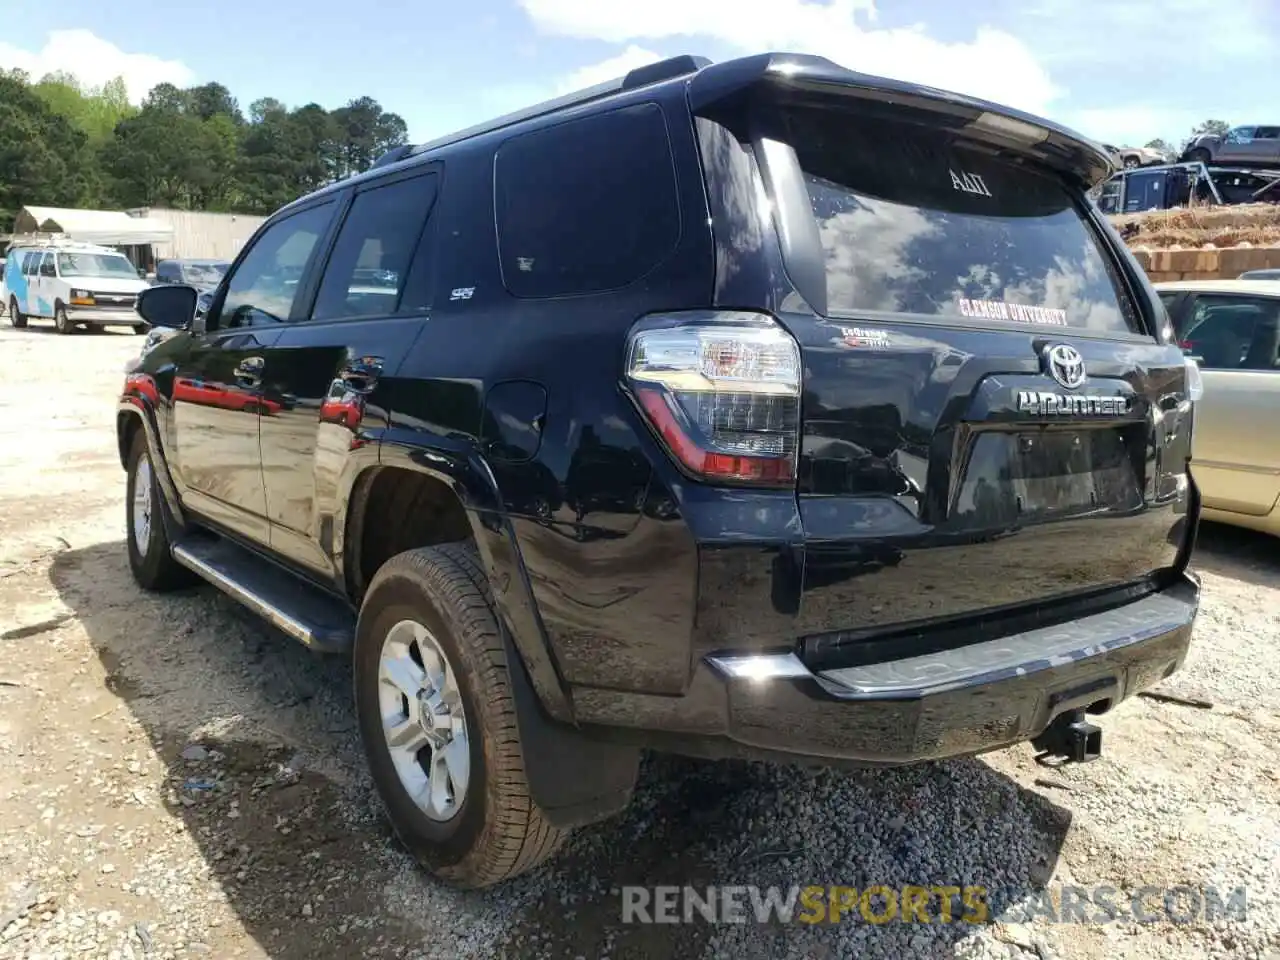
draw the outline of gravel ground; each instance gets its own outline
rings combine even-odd
[[[854,773],[650,758],[627,815],[577,834],[555,862],[494,892],[461,895],[441,887],[414,868],[383,827],[364,771],[349,703],[347,664],[316,659],[208,588],[159,599],[140,592],[129,577],[124,552],[123,476],[114,450],[114,401],[124,362],[141,341],[124,333],[66,337],[0,326],[0,359],[30,377],[0,394],[0,790],[0,957],[321,957],[761,957],[1163,958],[1280,956],[1280,662],[1274,654],[1280,621],[1280,555],[1273,540],[1209,527],[1198,558],[1206,595],[1190,664],[1161,690],[1212,708],[1138,698],[1103,719],[1107,749],[1098,763],[1046,772],[1024,747],[985,757],[885,773]],[[1247,888],[1246,919],[1056,924],[1017,915],[995,924],[621,924],[622,885],[977,885],[1026,891],[1023,906],[1065,886]]]

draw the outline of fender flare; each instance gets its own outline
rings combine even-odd
[[[500,500],[497,483],[483,458],[452,444],[429,447],[413,442],[402,442],[384,437],[379,445],[379,466],[400,468],[420,473],[445,485],[455,494],[467,515],[478,552],[488,577],[494,602],[542,704],[554,719],[571,724],[574,720],[571,699],[563,681],[537,608],[514,531]]]
[[[178,533],[186,524],[178,493],[159,440],[159,433],[154,410],[146,398],[137,394],[127,394],[120,399],[117,410],[117,444],[122,468],[127,469],[129,448],[125,438],[130,434],[127,425],[135,420],[141,425],[149,451],[154,476],[157,480],[166,508],[163,514],[166,525],[173,525],[169,531],[171,541],[178,539]]]
[[[553,825],[566,828],[595,822],[622,811],[629,803],[638,776],[639,748],[588,736],[575,725],[571,696],[561,677],[538,611],[514,529],[501,501],[496,480],[483,458],[463,446],[430,448],[384,437],[379,446],[379,466],[414,470],[445,484],[458,498],[467,514],[508,646],[508,666],[529,787],[533,801]]]

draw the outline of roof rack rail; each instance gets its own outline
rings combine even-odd
[[[713,62],[707,58],[685,54],[673,57],[631,70],[624,76],[528,107],[415,146],[396,148],[379,158],[373,166],[380,167],[451,144],[504,128],[520,122],[591,102],[623,91],[635,89],[695,73]]]
[[[38,248],[53,247],[84,251],[97,251],[110,250],[111,248],[91,241],[79,240],[66,233],[58,232],[9,233],[5,238],[11,247]]]

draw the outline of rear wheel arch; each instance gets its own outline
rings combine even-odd
[[[530,790],[537,805],[554,827],[568,827],[593,822],[615,813],[626,804],[634,784],[638,754],[633,747],[603,743],[585,736],[574,727],[571,701],[557,669],[528,584],[515,537],[500,513],[495,491],[487,498],[479,470],[468,481],[408,465],[415,461],[393,455],[399,464],[369,467],[354,479],[344,534],[343,566],[350,598],[360,606],[374,581],[389,563],[410,553],[475,557],[469,564],[502,630],[509,653],[507,665],[520,736],[525,745]],[[375,614],[362,608],[361,619]]]
[[[378,570],[390,559],[408,550],[445,544],[473,542],[473,531],[464,505],[453,489],[442,480],[427,473],[399,467],[371,466],[358,476],[352,488],[344,536],[343,567],[349,595],[357,602],[362,599]]]
[[[518,540],[506,518],[494,479],[482,462],[462,459],[451,453],[383,443],[379,453],[379,464],[365,469],[352,480],[340,554],[345,588],[352,602],[359,606],[378,569],[398,552],[448,543],[470,543],[475,549],[482,569],[489,580],[495,605],[512,638],[542,706],[551,717],[565,722],[574,719],[570,697],[563,681],[531,589]],[[410,507],[393,508],[383,495],[399,487],[397,504],[411,503],[418,496],[435,511],[432,524],[420,519],[408,524],[405,516]],[[370,521],[384,526],[374,534],[369,531]],[[386,535],[387,523],[396,532]]]

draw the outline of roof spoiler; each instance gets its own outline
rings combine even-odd
[[[690,55],[680,55],[632,69],[624,76],[525,108],[418,145],[406,145],[394,148],[377,159],[372,168],[382,167],[455,143],[483,135],[521,122],[595,101],[614,94],[639,88],[693,74],[712,63],[708,58]]]
[[[1079,182],[1086,190],[1107,178],[1118,168],[1106,148],[1070,129],[1043,118],[991,102],[943,90],[852,71],[819,56],[769,53],[710,65],[700,70],[689,80],[689,100],[696,113],[750,89],[766,89],[784,97],[789,93],[852,98],[913,108],[938,116],[959,135],[1027,156]]]

